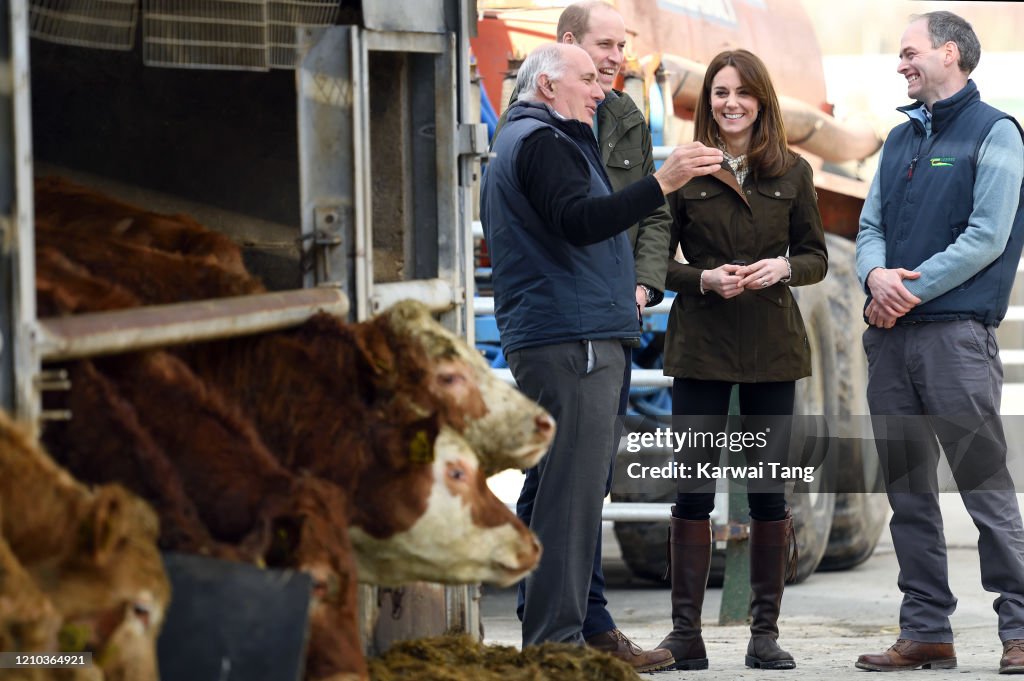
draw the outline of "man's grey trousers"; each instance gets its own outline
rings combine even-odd
[[[582,634],[595,550],[601,530],[601,514],[613,445],[625,357],[619,340],[570,342],[515,350],[506,354],[510,369],[522,392],[549,411],[558,425],[552,447],[538,465],[539,480],[529,523],[543,546],[539,568],[526,577],[523,619],[523,646],[547,641],[583,644]]]
[[[1006,444],[999,415],[1003,376],[994,329],[971,319],[900,324],[889,330],[869,327],[862,338],[869,363],[868,398],[874,432],[893,513],[890,528],[900,570],[898,585],[904,595],[900,615],[901,638],[927,642],[953,642],[949,618],[957,604],[950,588],[936,472],[941,445],[966,508],[980,532],[978,544],[983,589],[998,594],[994,602],[1001,641],[1024,638],[1024,530],[1012,481],[1006,467]]]

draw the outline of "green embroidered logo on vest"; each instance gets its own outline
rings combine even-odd
[[[936,157],[930,159],[930,163],[931,167],[950,167],[954,165],[956,158],[954,157]]]

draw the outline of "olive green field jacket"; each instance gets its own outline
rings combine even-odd
[[[726,168],[711,175],[694,178],[668,197],[673,216],[671,252],[679,245],[688,263],[669,262],[666,288],[678,292],[669,316],[664,349],[664,374],[676,377],[746,383],[796,380],[811,374],[811,352],[804,323],[790,287],[814,284],[826,275],[828,259],[811,167],[802,157],[781,177],[755,179],[752,172],[741,187]],[[737,261],[747,263],[788,254],[792,273],[792,280],[762,289],[750,289],[728,300],[711,291],[700,294],[700,272]]]

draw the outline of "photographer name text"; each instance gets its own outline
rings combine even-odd
[[[635,461],[627,466],[627,475],[634,479],[705,479],[709,480],[726,479],[732,480],[749,479],[800,480],[807,483],[814,482],[814,466],[788,466],[773,462],[761,462],[748,466],[716,466],[709,463],[686,464],[673,461],[662,466],[645,466]]]

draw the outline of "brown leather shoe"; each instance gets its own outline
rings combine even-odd
[[[636,672],[651,672],[665,669],[674,665],[674,659],[670,651],[662,649],[657,649],[646,651],[642,649],[617,629],[607,631],[584,640],[589,647],[606,652],[631,665]]]
[[[924,669],[951,669],[957,666],[953,643],[934,643],[914,641],[906,639],[898,639],[895,644],[882,654],[873,654],[861,655],[856,662],[857,668],[873,671],[894,671]]]
[[[1003,644],[1003,654],[1000,660],[999,674],[1024,674],[1024,640],[1020,639],[1007,640]]]

